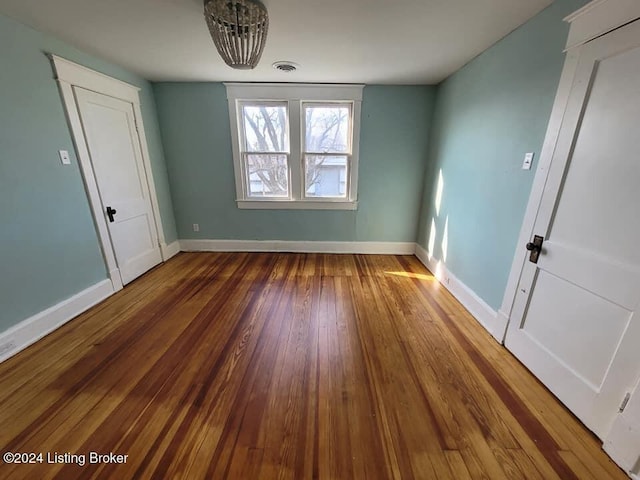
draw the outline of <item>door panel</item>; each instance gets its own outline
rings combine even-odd
[[[146,215],[142,214],[141,215],[125,217],[125,219],[117,222],[112,230],[111,235],[114,243],[120,246],[118,256],[123,259],[129,259],[137,257],[144,254],[149,250],[155,248],[155,241],[149,232],[148,223],[148,219]]]
[[[591,389],[596,391],[603,381],[608,368],[617,349],[620,339],[627,327],[631,313],[617,305],[546,271],[541,270],[536,281],[535,290],[536,294],[531,299],[523,329],[527,334],[561,362],[590,384]],[[561,297],[563,302],[549,302],[548,298]],[[607,329],[602,329],[602,318],[607,318]],[[563,319],[558,322],[551,319]]]
[[[582,250],[576,245],[564,245],[555,241],[555,236],[552,240],[546,241],[543,246],[543,253],[540,257],[538,268],[545,270],[552,270],[559,278],[569,278],[578,286],[594,294],[602,296],[626,309],[633,310],[638,302],[638,273],[632,265],[624,264],[610,258],[605,257],[594,251]]]
[[[538,264],[527,263],[522,273],[506,339],[506,346],[591,429],[602,438],[606,435],[617,413],[621,401],[640,376],[640,323],[637,312],[640,299],[640,187],[640,120],[640,22],[636,22],[583,46],[535,225],[534,233],[545,237]]]
[[[97,177],[99,178],[101,193],[105,198],[126,200],[144,198],[144,190],[141,183],[142,173],[138,169],[137,154],[134,139],[130,133],[135,130],[135,125],[131,124],[133,112],[125,102],[114,101],[108,98],[95,98],[95,94],[82,94],[78,95],[83,101],[83,109],[82,114],[84,127],[91,139],[91,149],[92,163]]]
[[[629,220],[638,216],[638,181],[640,177],[640,163],[637,156],[640,151],[640,79],[639,75],[640,49],[635,49],[601,60],[597,65],[592,88],[575,145],[567,176],[571,181],[565,182],[549,238],[567,245],[577,245],[588,251],[596,252],[615,261],[636,264],[640,263],[640,250],[634,235],[628,235]]]
[[[133,107],[130,103],[76,87],[74,87],[77,102],[104,211],[108,206],[116,210],[113,223],[107,217],[107,223],[119,270],[124,284],[128,283],[144,272],[161,262],[161,256],[146,177],[143,164]]]

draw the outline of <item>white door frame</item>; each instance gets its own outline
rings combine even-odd
[[[114,291],[122,290],[123,286],[114,251],[109,235],[106,216],[100,195],[74,94],[73,87],[79,87],[132,103],[142,153],[145,178],[150,194],[155,229],[163,261],[170,257],[165,240],[152,171],[140,104],[139,88],[77,64],[55,55],[49,55],[53,65],[55,75],[61,94],[76,150],[97,233],[99,238],[105,263]]]

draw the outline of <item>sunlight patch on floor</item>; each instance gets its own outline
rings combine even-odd
[[[386,271],[385,274],[408,278],[414,278],[422,280],[427,280],[432,281],[436,279],[431,275],[408,272],[392,272]]]

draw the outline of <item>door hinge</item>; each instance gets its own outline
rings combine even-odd
[[[629,392],[627,392],[621,404],[619,409],[619,413],[622,413],[625,409],[630,399],[631,395],[631,393]]]

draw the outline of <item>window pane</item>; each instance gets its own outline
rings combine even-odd
[[[248,175],[249,186],[248,191],[250,197],[288,197],[289,191],[287,155],[264,155],[246,154],[246,167]]]
[[[287,127],[288,123],[287,114],[287,109],[285,105],[244,105],[242,111],[244,126],[245,142],[245,151],[250,152],[289,152],[289,145]]]
[[[305,151],[319,153],[349,153],[349,138],[350,130],[349,126],[351,109],[349,105],[341,105],[313,106],[305,106],[306,137]]]
[[[347,161],[347,156],[305,155],[305,189],[307,197],[331,197],[346,198]]]

